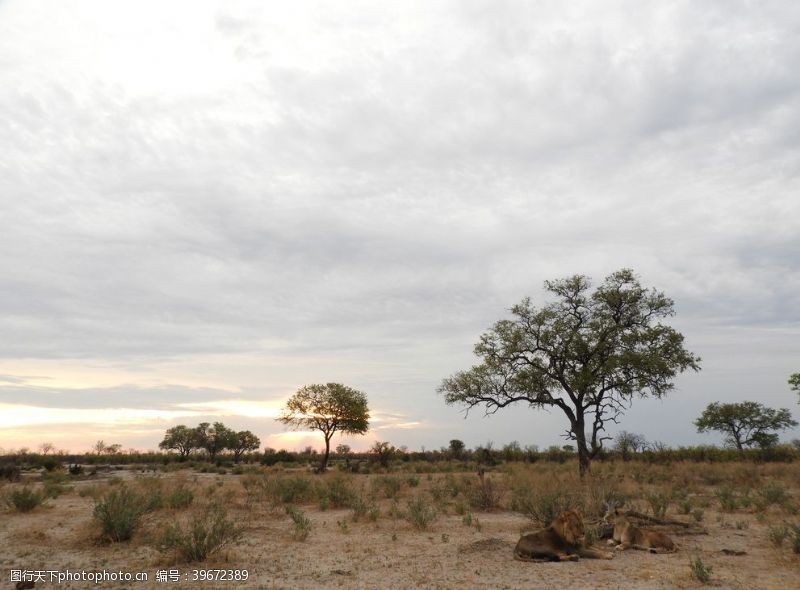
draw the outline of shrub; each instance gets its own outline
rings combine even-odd
[[[408,509],[406,515],[407,520],[418,530],[426,530],[435,519],[437,515],[435,510],[426,503],[422,496],[418,496],[408,502]]]
[[[729,486],[724,486],[716,491],[716,495],[719,501],[721,510],[727,512],[733,512],[738,506],[738,502],[734,492]]]
[[[472,491],[470,500],[473,507],[488,511],[495,509],[499,507],[502,494],[501,490],[494,484],[491,478],[487,477],[481,472],[479,475],[479,484]]]
[[[768,538],[774,547],[778,548],[782,547],[784,543],[789,537],[792,532],[787,524],[783,523],[779,525],[768,527]]]
[[[770,482],[765,485],[759,490],[759,494],[763,500],[767,505],[776,504],[781,504],[787,501],[788,497],[786,489],[776,482]]]
[[[180,485],[172,490],[167,497],[167,504],[170,508],[178,510],[179,509],[186,509],[191,505],[194,499],[194,493],[189,489],[182,485]]]
[[[382,475],[374,479],[372,483],[372,486],[376,493],[380,493],[386,498],[391,499],[397,497],[402,488],[402,481],[398,476]]]
[[[656,518],[664,518],[669,504],[669,499],[667,495],[658,491],[651,491],[644,494],[645,498],[649,504],[653,513]]]
[[[698,508],[692,511],[692,515],[695,521],[699,523],[703,520],[704,512],[702,509]]]
[[[96,502],[93,515],[100,525],[103,537],[112,542],[128,541],[140,524],[141,518],[145,511],[145,504],[140,496],[125,486],[121,486],[117,489],[112,490]]]
[[[709,582],[713,571],[713,567],[703,563],[700,557],[695,557],[690,563],[691,572],[693,577],[702,583],[705,584]]]
[[[792,547],[794,553],[800,554],[800,525],[792,525],[792,536],[793,534],[792,543]]]
[[[334,508],[342,508],[351,506],[354,500],[355,494],[349,479],[345,476],[341,474],[334,474],[321,488],[319,492],[321,497],[326,497],[330,505]]]
[[[21,477],[21,470],[19,466],[12,464],[4,464],[0,466],[0,478],[12,482],[19,481]]]
[[[7,499],[7,504],[18,512],[29,512],[33,510],[44,503],[47,498],[46,492],[41,492],[35,491],[26,485],[22,488],[11,491]]]
[[[528,489],[517,491],[512,499],[512,510],[522,513],[541,526],[546,527],[563,511],[578,507],[580,503],[576,496],[559,491],[535,493]]]
[[[227,545],[241,538],[242,528],[229,518],[224,508],[215,502],[205,507],[203,511],[193,517],[185,528],[176,523],[167,528],[162,537],[161,547],[165,550],[175,550],[181,560],[189,562],[198,562],[203,561]]]
[[[283,504],[292,503],[296,503],[310,500],[313,495],[314,489],[311,481],[304,477],[288,477],[277,480],[277,494]]]
[[[293,536],[295,540],[300,541],[306,540],[310,533],[312,527],[310,519],[305,514],[302,510],[293,506],[286,506],[285,510],[290,517],[294,524],[294,529]]]

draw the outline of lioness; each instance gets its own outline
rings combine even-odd
[[[603,519],[606,523],[614,525],[612,538],[608,540],[608,545],[616,545],[615,550],[624,550],[631,548],[657,553],[668,553],[677,551],[676,546],[669,536],[661,532],[639,528],[630,523],[626,516],[618,510],[617,506],[607,506],[608,509]]]
[[[514,558],[521,561],[578,561],[580,557],[606,559],[613,559],[612,553],[584,547],[584,527],[582,517],[574,510],[568,510],[560,514],[547,528],[524,534],[519,540],[514,550]]]

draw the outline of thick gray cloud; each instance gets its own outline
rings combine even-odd
[[[751,366],[753,383],[770,383],[759,395],[774,406],[792,403],[782,380],[799,367],[800,297],[800,80],[795,73],[800,57],[800,7],[788,0],[763,3],[587,2],[569,4],[552,2],[349,3],[141,3],[0,3],[0,250],[0,358],[11,379],[2,394],[26,396],[8,363],[27,360],[85,359],[140,369],[212,354],[305,359],[286,382],[341,378],[314,374],[319,357],[375,396],[385,410],[423,413],[434,434],[408,434],[409,445],[430,444],[443,428],[468,440],[463,428],[494,438],[544,439],[562,430],[544,415],[531,430],[515,418],[463,422],[432,393],[442,376],[471,363],[470,350],[478,335],[525,294],[541,300],[542,280],[580,272],[596,278],[625,265],[676,299],[676,323],[705,362],[706,372],[680,380],[689,401],[676,420],[675,441],[692,435],[683,428],[706,402],[739,391],[738,367]],[[644,432],[658,420],[660,405],[636,418]],[[223,377],[233,390],[243,385],[232,368]],[[145,401],[153,390],[143,386],[135,391]],[[758,360],[770,349],[768,366]]]

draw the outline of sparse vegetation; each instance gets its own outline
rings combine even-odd
[[[704,563],[700,557],[696,557],[690,561],[690,568],[693,577],[703,584],[707,584],[711,579],[711,575],[713,571],[713,567]]]
[[[311,521],[303,511],[294,506],[286,506],[285,511],[292,521],[294,526],[293,534],[293,538],[298,541],[305,541],[308,537],[311,531],[312,525]]]
[[[11,490],[8,494],[6,501],[9,506],[18,512],[29,512],[40,506],[44,503],[48,496],[46,492],[35,490],[30,486],[27,485],[22,487]]]
[[[229,518],[226,510],[217,503],[211,503],[193,516],[185,526],[176,523],[168,527],[162,536],[161,543],[162,550],[174,550],[179,560],[187,562],[202,562],[226,546],[238,540],[243,535],[243,529],[233,519]]]
[[[145,504],[142,497],[126,486],[119,486],[109,492],[96,502],[94,510],[94,517],[100,526],[103,539],[113,542],[128,541],[140,524],[141,518],[145,511]]]
[[[408,501],[407,510],[407,519],[417,530],[427,530],[432,523],[436,520],[437,515],[436,510],[427,503],[422,496],[418,496]]]

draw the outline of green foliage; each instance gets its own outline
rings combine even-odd
[[[396,453],[396,448],[388,442],[384,441],[376,441],[370,450],[370,451],[381,466],[382,467],[387,468],[391,460]]]
[[[402,479],[398,476],[386,475],[380,475],[373,480],[372,483],[373,490],[378,494],[386,498],[391,499],[396,498],[402,489],[403,483]]]
[[[725,512],[731,512],[737,509],[739,503],[735,493],[731,487],[727,485],[720,487],[716,492],[716,495],[720,505],[720,509]]]
[[[768,527],[768,531],[767,535],[770,542],[774,547],[778,548],[782,547],[785,541],[789,538],[792,533],[792,531],[786,523],[781,523],[777,525]]]
[[[38,506],[43,505],[48,496],[45,491],[36,491],[26,484],[24,487],[12,490],[8,495],[6,501],[9,506],[18,512],[29,512],[33,510]]]
[[[179,559],[188,562],[201,562],[228,545],[237,541],[242,535],[243,531],[242,527],[228,517],[226,510],[220,505],[212,502],[192,518],[185,527],[176,523],[167,528],[162,536],[161,543],[162,550],[176,550]]]
[[[791,390],[797,392],[800,397],[800,372],[791,375],[788,380],[789,385]]]
[[[430,525],[435,521],[437,514],[434,508],[428,505],[424,498],[420,495],[408,501],[407,506],[406,518],[417,530],[427,530]]]
[[[760,497],[767,506],[774,504],[782,504],[786,502],[789,497],[785,488],[776,482],[769,482],[757,491]]]
[[[124,485],[112,490],[96,501],[93,514],[95,519],[100,525],[103,538],[112,542],[128,541],[140,524],[141,518],[147,509],[142,497]]]
[[[294,528],[293,536],[296,541],[305,541],[311,532],[312,524],[310,520],[301,509],[292,506],[286,506],[285,510],[293,522]]]
[[[713,570],[712,566],[704,564],[699,556],[690,561],[690,568],[693,577],[703,584],[709,583]]]
[[[716,431],[724,434],[726,443],[741,451],[745,448],[756,445],[762,448],[769,448],[774,446],[778,441],[777,431],[785,430],[799,424],[792,418],[788,409],[777,409],[768,408],[757,402],[747,401],[738,403],[723,403],[716,402],[709,404],[695,422],[698,432]]]
[[[334,508],[343,508],[350,507],[355,497],[355,492],[352,486],[351,479],[344,475],[336,473],[326,481],[320,487],[318,491],[319,498],[326,497],[330,506]]]
[[[465,405],[468,409],[482,405],[490,412],[517,402],[532,408],[558,408],[569,418],[569,433],[577,446],[581,474],[586,472],[590,459],[602,449],[602,432],[607,422],[618,418],[622,408],[637,396],[662,397],[673,388],[672,378],[687,369],[699,369],[699,359],[684,348],[682,335],[659,320],[673,315],[673,302],[662,293],[643,288],[631,270],[623,269],[607,276],[603,284],[591,292],[589,278],[580,275],[545,283],[546,289],[557,297],[556,301],[537,309],[527,298],[512,308],[513,319],[502,320],[480,338],[474,350],[483,363],[444,380],[439,388],[447,404]],[[588,434],[583,431],[586,424],[591,428]]]
[[[170,508],[175,510],[186,509],[193,503],[194,497],[192,490],[182,485],[180,485],[171,491],[167,497],[167,504]]]
[[[369,412],[365,393],[338,383],[308,385],[299,389],[287,402],[282,415],[277,420],[290,428],[317,430],[323,433],[326,449],[320,465],[320,471],[326,470],[329,453],[330,440],[336,432],[351,434],[364,434],[369,429]]]
[[[657,490],[653,490],[644,493],[644,497],[649,504],[653,513],[656,518],[664,518],[669,505],[669,497],[665,494]]]
[[[187,457],[190,453],[198,444],[197,431],[184,425],[179,425],[170,428],[166,431],[164,439],[159,444],[159,448],[163,450],[178,450],[180,457]]]

